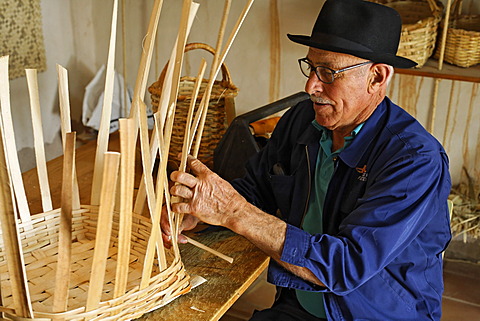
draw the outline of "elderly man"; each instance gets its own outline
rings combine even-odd
[[[414,66],[414,62],[396,55],[401,29],[401,19],[395,10],[374,3],[358,0],[326,0],[310,36],[288,35],[292,41],[309,47],[307,56],[299,60],[301,70],[308,79],[305,88],[311,98],[291,108],[280,121],[267,146],[247,163],[247,177],[227,183],[194,158],[188,158],[191,174],[174,172],[171,177],[177,184],[170,192],[186,200],[173,205],[173,211],[186,214],[183,229],[190,229],[199,221],[226,227],[247,238],[271,257],[268,280],[278,287],[277,299],[272,308],[254,313],[253,320],[439,320],[441,315],[442,277],[442,254],[450,239],[447,199],[451,187],[447,155],[439,143],[413,118],[386,97],[386,89],[394,67],[407,68]],[[170,236],[168,226],[163,225],[164,237]]]

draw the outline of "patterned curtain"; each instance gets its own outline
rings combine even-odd
[[[9,55],[9,73],[10,79],[21,77],[25,75],[25,69],[30,68],[43,72],[46,68],[46,62],[42,26],[42,21],[40,4],[40,0],[0,0],[0,56]]]

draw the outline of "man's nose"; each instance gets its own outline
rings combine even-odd
[[[320,81],[316,74],[312,72],[308,78],[306,83],[305,86],[305,91],[310,94],[311,94],[314,92],[318,91],[322,92],[324,88],[323,86],[325,85],[324,83]]]

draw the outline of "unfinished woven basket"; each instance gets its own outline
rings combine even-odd
[[[24,251],[25,264],[33,310],[35,317],[31,320],[77,320],[94,318],[98,320],[129,320],[140,317],[147,312],[164,305],[174,298],[190,290],[189,277],[185,272],[181,260],[173,260],[165,271],[155,270],[148,286],[144,289],[139,289],[142,268],[151,227],[150,219],[133,213],[132,244],[127,290],[124,295],[114,298],[113,293],[118,245],[115,241],[118,237],[118,213],[114,213],[114,222],[102,298],[100,305],[95,309],[86,312],[85,305],[89,287],[89,278],[92,265],[98,214],[98,207],[83,205],[80,209],[73,212],[72,268],[68,304],[68,311],[60,313],[52,313],[53,296],[55,285],[55,274],[58,256],[58,234],[60,218],[60,209],[44,213],[33,215],[31,221],[23,222],[19,220],[20,235]],[[3,310],[8,318],[19,319],[12,308],[13,302],[3,244],[1,244],[0,263],[0,272],[2,283]]]
[[[417,62],[416,68],[422,67],[433,53],[436,41],[438,25],[441,20],[443,11],[443,4],[437,0],[373,0],[373,2],[379,3],[390,7],[398,11],[402,19],[402,29],[399,47],[397,55],[405,57]]]
[[[214,82],[209,102],[208,110],[198,156],[198,159],[205,163],[208,167],[213,168],[213,162],[214,150],[225,133],[227,126],[227,109],[234,109],[234,99],[237,95],[238,91],[237,87],[232,83],[230,72],[224,63],[221,67],[222,75],[222,80]],[[196,77],[185,76],[181,78],[177,100],[174,125],[172,133],[169,155],[170,168],[179,168],[178,155],[182,150],[187,116]],[[164,79],[168,63],[164,68],[157,81],[152,84],[148,89],[151,95],[152,107],[153,111],[157,112],[161,94]],[[189,43],[185,48],[185,53],[192,50],[201,49],[207,51],[212,54],[215,54],[215,50],[211,46],[201,43]],[[203,79],[195,107],[197,111],[209,79]]]
[[[448,25],[447,36],[445,44],[444,61],[465,68],[473,66],[480,63],[480,15],[461,15],[461,1],[455,0],[452,4],[452,14]],[[435,52],[435,58],[439,59],[441,46],[440,39]]]
[[[120,152],[104,152],[105,161],[100,168],[101,184],[96,185],[93,178],[92,188],[101,185],[98,194],[101,198],[90,203],[96,205],[80,205],[79,187],[89,187],[77,185],[75,157],[75,132],[65,132],[63,166],[61,183],[61,208],[53,209],[45,157],[38,157],[43,147],[39,107],[32,115],[36,145],[37,170],[43,213],[31,215],[26,195],[27,191],[36,192],[24,188],[14,144],[15,140],[8,94],[8,57],[0,57],[0,163],[0,279],[1,291],[0,312],[6,320],[130,320],[162,306],[190,290],[190,279],[185,271],[177,243],[168,250],[163,244],[158,224],[153,225],[159,218],[158,211],[150,207],[140,215],[132,210],[134,194],[135,159],[136,127],[133,119],[120,119]],[[69,119],[62,123],[62,132],[69,123]],[[151,177],[151,173],[143,171],[142,175]],[[119,208],[118,212],[114,210],[116,200]],[[67,112],[61,106],[62,116]]]

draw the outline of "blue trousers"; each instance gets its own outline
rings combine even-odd
[[[295,291],[287,288],[282,288],[279,296],[271,308],[260,311],[255,311],[250,320],[251,321],[326,321],[326,319],[316,317],[309,313],[301,306],[296,297]]]

